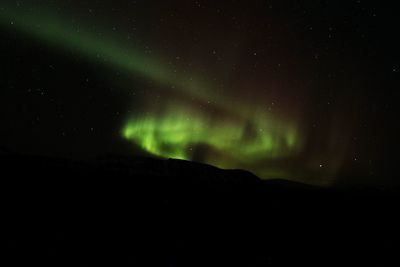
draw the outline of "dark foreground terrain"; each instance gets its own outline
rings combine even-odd
[[[77,162],[39,157],[23,156],[4,153],[0,155],[2,203],[2,241],[6,248],[2,254],[2,266],[218,266],[363,266],[399,266],[399,211],[396,191],[369,189],[325,189],[282,181],[265,182],[244,171],[225,171],[210,166],[177,160],[158,160],[146,158],[110,158],[89,162]]]

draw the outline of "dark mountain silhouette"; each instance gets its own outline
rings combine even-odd
[[[30,265],[51,266],[298,266],[335,266],[352,265],[395,266],[394,262],[398,261],[399,220],[397,216],[397,191],[358,188],[322,188],[281,180],[263,181],[249,172],[238,170],[222,170],[208,165],[178,160],[164,160],[148,158],[108,157],[90,161],[76,161],[1,152],[0,159],[2,190],[2,239],[6,247],[3,266],[25,266]]]

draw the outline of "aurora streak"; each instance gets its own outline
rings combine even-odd
[[[246,168],[266,179],[278,173],[282,176],[291,175],[285,170],[259,164],[265,160],[282,159],[294,156],[302,150],[304,142],[297,120],[271,113],[259,107],[259,100],[233,97],[228,93],[217,93],[215,85],[191,74],[175,71],[162,61],[145,54],[132,44],[112,37],[104,38],[81,26],[78,30],[65,19],[54,17],[40,10],[27,12],[12,10],[1,10],[0,15],[1,25],[28,35],[59,49],[76,51],[91,61],[97,63],[100,59],[102,65],[130,73],[135,77],[156,82],[158,87],[163,89],[166,97],[157,103],[149,103],[143,111],[128,117],[121,131],[122,137],[137,145],[147,152],[158,156],[200,161],[225,168]],[[175,95],[183,96],[187,99],[194,99],[206,108],[201,108]],[[146,98],[142,102],[152,102]]]

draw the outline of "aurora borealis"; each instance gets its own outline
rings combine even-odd
[[[226,95],[224,101],[214,105],[224,113],[218,120],[210,116],[207,111],[200,111],[174,100],[160,104],[166,108],[161,114],[148,114],[129,119],[123,130],[123,137],[137,144],[147,151],[158,156],[192,160],[196,159],[225,168],[233,168],[266,158],[279,158],[291,155],[297,152],[300,147],[300,137],[297,128],[286,120],[279,120],[264,113],[245,114],[258,109],[252,107],[253,103],[232,103]],[[18,29],[40,39],[65,49],[75,49],[90,59],[100,57],[104,59],[106,65],[122,69],[135,75],[154,80],[164,86],[170,85],[180,94],[185,94],[200,101],[209,101],[218,98],[213,95],[214,90],[208,85],[198,83],[191,78],[181,77],[149,57],[145,57],[134,51],[112,41],[103,42],[97,37],[82,28],[77,32],[60,19],[54,19],[45,14],[31,12],[27,15],[23,13],[11,13],[4,19],[13,21],[12,25]],[[202,157],[195,156],[198,152],[198,147],[208,147],[207,152],[201,151]],[[170,86],[167,90],[172,90]]]
[[[277,122],[262,117],[256,124],[257,128],[253,129],[246,127],[246,121],[225,120],[221,122],[206,118],[201,114],[197,114],[189,108],[184,108],[180,109],[179,105],[175,105],[169,110],[159,116],[155,115],[149,115],[140,119],[132,119],[123,130],[124,137],[139,143],[143,148],[156,155],[165,156],[182,159],[200,159],[204,161],[220,165],[229,164],[224,162],[224,155],[228,158],[227,162],[253,162],[256,160],[264,158],[277,158],[287,156],[298,151],[298,143],[296,131],[285,126],[279,128]],[[209,156],[207,152],[199,158],[195,156],[199,147],[204,146],[217,153],[210,152]]]
[[[98,76],[132,104],[118,110],[120,126],[107,129],[108,135],[117,135],[126,142],[126,148],[135,156],[137,147],[153,156],[199,161],[225,168],[238,168],[247,169],[264,178],[286,178],[321,184],[332,184],[339,173],[349,169],[363,169],[375,159],[370,151],[364,157],[360,151],[372,142],[370,137],[365,138],[359,113],[370,104],[358,93],[374,82],[365,82],[361,63],[353,58],[363,58],[364,52],[357,54],[353,47],[344,47],[345,43],[358,42],[358,37],[348,37],[334,18],[320,24],[315,23],[315,14],[297,24],[297,6],[272,1],[269,5],[257,0],[248,4],[232,2],[228,4],[197,1],[193,4],[175,0],[170,5],[162,2],[142,3],[123,1],[112,8],[110,3],[89,2],[77,4],[58,4],[44,1],[39,6],[25,2],[4,2],[0,7],[0,28],[29,42],[36,42],[46,49],[77,58],[80,63],[99,69]],[[312,7],[304,3],[304,9]],[[118,75],[106,75],[107,71]],[[101,102],[110,101],[105,97]],[[358,8],[349,4],[348,8]],[[77,129],[80,125],[69,128]]]

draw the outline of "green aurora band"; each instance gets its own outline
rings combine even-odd
[[[277,123],[272,120],[267,120],[263,117],[255,118],[251,121],[255,127],[250,126],[244,121],[239,121],[235,119],[215,119],[190,108],[172,104],[169,111],[159,115],[153,114],[130,120],[123,130],[123,134],[126,139],[135,141],[144,149],[156,155],[165,156],[181,159],[196,159],[221,166],[232,166],[233,161],[235,165],[250,164],[264,158],[278,158],[290,156],[298,148],[296,130],[287,126],[277,127]]]
[[[121,131],[123,138],[132,142],[151,154],[167,158],[195,160],[225,168],[247,168],[263,178],[286,178],[295,174],[281,168],[262,164],[266,160],[290,158],[301,152],[304,142],[297,123],[286,118],[281,118],[257,107],[256,100],[247,101],[235,99],[226,95],[221,96],[216,93],[215,86],[204,81],[195,76],[173,71],[170,66],[145,54],[131,44],[111,37],[107,39],[81,27],[77,28],[70,20],[62,19],[58,14],[56,18],[43,11],[32,8],[29,12],[3,8],[0,12],[0,23],[58,48],[77,51],[89,60],[98,62],[100,58],[103,65],[121,70],[143,79],[155,82],[171,95],[179,95],[205,103],[209,103],[222,112],[218,116],[206,109],[199,109],[189,103],[170,96],[157,104],[157,108],[151,107],[127,119]],[[162,112],[154,112],[154,108],[159,111],[162,106]]]

